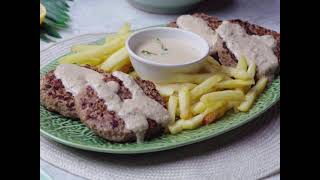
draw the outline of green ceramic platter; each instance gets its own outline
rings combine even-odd
[[[58,114],[49,111],[40,105],[40,131],[42,135],[60,143],[73,147],[81,149],[99,152],[123,154],[130,154],[143,153],[167,150],[202,141],[222,134],[240,126],[252,120],[260,115],[267,110],[280,99],[280,77],[277,77],[272,83],[257,100],[249,112],[245,113],[240,112],[238,113],[229,112],[220,120],[212,124],[193,130],[187,130],[175,135],[162,135],[162,136],[140,144],[134,143],[112,143],[97,136],[83,124],[77,121],[62,117]],[[57,58],[40,69],[40,77],[57,66]],[[45,51],[50,51],[53,49],[57,49],[58,45],[54,48],[48,49]],[[101,40],[94,43],[101,43]]]

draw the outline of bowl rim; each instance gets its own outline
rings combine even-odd
[[[209,54],[210,47],[207,41],[199,35],[190,31],[188,31],[181,29],[169,27],[150,27],[152,28],[148,28],[141,30],[137,31],[131,34],[128,38],[125,43],[126,48],[129,54],[129,56],[131,56],[136,60],[142,63],[155,66],[166,67],[178,67],[195,64],[200,62],[204,60]],[[203,55],[201,53],[201,58],[200,56],[197,60],[193,60],[193,61],[181,64],[163,64],[155,62],[149,61],[151,60],[146,60],[146,59],[139,56],[133,51],[129,45],[130,39],[131,41],[133,37],[139,34],[143,33],[147,31],[153,31],[155,30],[162,30],[179,32],[184,33],[184,34],[189,36],[193,36],[199,39],[202,44],[203,42],[204,47],[205,47]]]

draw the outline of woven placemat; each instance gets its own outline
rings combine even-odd
[[[84,151],[72,148],[59,144],[40,136],[40,158],[45,161],[57,167],[79,176],[90,179],[187,179],[258,179],[267,177],[280,171],[280,105],[279,103],[261,116],[248,124],[220,136],[202,142],[171,150],[160,152],[136,155],[123,155],[107,154]],[[93,35],[85,35],[61,42],[50,47],[44,50],[40,51],[40,59],[41,67],[44,65],[69,51],[71,46],[75,44],[82,44],[94,41],[104,36],[103,34]]]

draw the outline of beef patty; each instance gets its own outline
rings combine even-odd
[[[66,91],[60,79],[57,79],[53,71],[50,71],[50,72],[43,76],[40,81],[40,103],[44,106],[50,111],[57,112],[62,115],[66,117],[69,117],[73,119],[78,118],[78,115],[76,111],[75,106],[74,98],[72,94]]]
[[[44,106],[49,110],[55,112],[57,112],[62,115],[66,117],[68,117],[74,119],[78,118],[78,115],[75,108],[75,104],[73,95],[69,92],[66,91],[60,79],[57,79],[55,76],[54,71],[50,71],[40,79],[40,103]],[[104,72],[96,68],[89,66],[85,66],[85,67],[96,71],[100,73],[104,73],[105,74]]]
[[[85,124],[97,134],[102,137],[108,140],[116,142],[124,142],[135,141],[136,137],[134,133],[130,131],[125,128],[125,123],[114,111],[109,111],[103,100],[98,97],[96,92],[89,86],[82,90],[75,98],[76,109],[79,115],[81,121]],[[155,100],[159,103],[165,108],[165,102],[156,89],[154,84],[152,82],[139,79],[136,79],[136,81],[143,90],[146,95],[151,98]],[[132,94],[122,83],[119,79],[111,75],[107,75],[104,80],[105,82],[114,81],[119,82],[120,88],[117,93],[119,97],[123,100],[132,98]],[[163,133],[164,128],[151,119],[147,119],[149,127],[145,135],[145,139],[154,137]]]
[[[116,142],[127,142],[136,140],[136,137],[134,133],[125,128],[125,122],[114,112],[108,110],[103,100],[98,97],[96,92],[89,85],[74,97],[71,93],[66,91],[60,79],[56,78],[53,71],[51,71],[41,78],[40,85],[40,96],[41,104],[51,111],[57,112],[64,116],[76,119],[80,119],[86,126],[92,130],[99,136],[108,140]],[[156,89],[154,83],[137,78],[135,80],[147,96],[153,99],[165,107],[165,102]],[[115,81],[119,83],[120,87],[117,93],[119,97],[123,100],[132,98],[132,94],[123,84],[119,79],[109,74],[101,72],[100,70],[89,67],[87,67],[105,75],[104,82]],[[152,119],[147,119],[149,126],[144,139],[148,139],[162,134],[164,130],[162,126]]]
[[[233,19],[228,21],[232,22],[230,23],[235,23],[240,25],[240,26],[246,30],[247,34],[252,35],[260,35],[258,36],[267,35],[271,35],[276,40],[277,44],[275,48],[273,50],[279,61],[280,63],[280,33],[248,22],[247,21],[243,21],[239,19]],[[217,49],[217,53],[211,55],[215,58],[222,64],[228,66],[232,66],[232,67],[236,66],[237,62],[238,61],[234,55],[227,47],[225,42],[221,40],[222,41],[217,41],[218,44],[216,45]],[[215,30],[220,26],[222,22],[219,18],[202,13],[195,13],[191,15],[197,17],[198,17],[206,21],[209,27],[210,27],[214,30]],[[168,24],[168,26],[173,27],[177,27],[177,26],[176,22],[172,22]]]

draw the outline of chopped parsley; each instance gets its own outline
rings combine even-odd
[[[147,55],[158,55],[156,53],[152,53],[152,52],[146,50],[142,50],[141,53]]]
[[[169,50],[164,46],[164,45],[159,38],[156,38],[157,41],[160,45],[162,50],[167,51]]]

